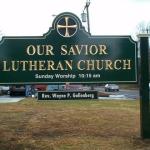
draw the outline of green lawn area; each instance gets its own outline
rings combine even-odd
[[[90,100],[58,101],[38,101],[34,99],[25,99],[17,103],[0,104],[0,150],[150,150],[150,140],[142,140],[140,137],[140,123],[139,100],[132,101],[124,100]]]

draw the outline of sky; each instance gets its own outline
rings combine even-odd
[[[0,0],[0,35],[7,36],[40,36],[47,32],[52,25],[53,19],[54,21],[55,16],[63,12],[71,12],[75,14],[80,18],[86,2],[86,0]],[[92,0],[89,7],[90,21],[90,29],[92,35],[130,35],[135,36],[137,32],[137,25],[141,22],[145,22],[145,24],[150,24],[150,0]],[[82,24],[86,27],[86,23]]]

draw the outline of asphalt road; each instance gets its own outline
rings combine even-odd
[[[140,95],[139,90],[120,90],[119,92],[120,94],[124,94],[127,98],[138,99],[140,98]]]
[[[108,93],[108,94],[113,96],[113,94],[115,98],[115,96],[118,97],[120,96],[120,98],[123,97],[131,99],[139,99],[140,98],[139,94],[139,90],[133,90],[121,89],[117,92],[105,92],[105,91],[104,87],[100,87],[95,89],[98,90],[98,91]]]

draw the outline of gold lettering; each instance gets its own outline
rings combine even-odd
[[[75,51],[73,46],[71,46],[69,51],[68,54],[69,55],[77,55]]]
[[[19,61],[11,61],[12,67],[12,71],[18,71],[19,69]]]
[[[67,55],[67,48],[66,50],[67,46],[68,45],[61,45],[61,55]]]
[[[37,70],[37,61],[29,61],[29,71],[36,70]]]
[[[37,54],[38,55],[54,55],[53,50],[53,46],[51,45],[39,45],[33,46],[35,45],[29,45],[26,50],[26,52],[27,54],[32,56],[33,55]]]
[[[106,45],[71,45],[70,49],[69,47],[68,49],[67,45],[61,45],[61,55],[82,55],[80,54],[85,55],[98,55],[96,54],[101,55],[105,55],[109,53],[107,53],[107,49]]]
[[[47,70],[55,70],[54,65],[54,61],[47,61]]]
[[[20,61],[20,64],[22,64],[22,71],[26,71],[26,67],[28,63],[28,61]]]
[[[92,55],[96,55],[98,53],[98,49],[96,45],[91,45],[89,48],[89,53]]]
[[[85,55],[88,55],[88,49],[87,51],[88,45],[75,45],[76,50],[78,55],[80,55],[83,50],[85,50],[85,53],[84,51]]]
[[[45,61],[39,61],[39,70],[41,71],[46,70],[45,65]]]
[[[85,66],[85,61],[84,60],[80,60],[77,64],[77,65],[78,70],[85,70],[86,69]]]
[[[35,49],[34,45],[29,45],[26,50],[27,54],[30,55],[34,55],[36,51],[36,47]]]
[[[122,68],[121,65],[122,61],[120,60],[115,60],[114,63],[114,67],[116,70],[120,70]]]
[[[73,68],[72,69],[73,65],[73,61],[72,60],[68,61],[70,60],[65,60],[66,68],[65,70],[72,70]]]
[[[87,69],[85,70],[95,70],[95,68],[94,65],[95,67],[94,62],[96,61],[92,60],[87,60]]]
[[[105,54],[109,54],[106,52],[107,48],[106,45],[99,45],[99,53],[100,55]]]
[[[106,68],[104,69],[109,70],[113,70],[112,64],[113,64],[111,60],[105,60],[106,66]]]
[[[92,70],[130,70],[132,66],[131,65],[132,60],[128,59],[123,59],[109,60],[102,59],[104,60],[92,60],[88,59],[90,60],[79,60],[77,63],[72,60],[64,60],[56,61],[50,60],[44,61],[46,60],[34,61],[29,61],[25,60],[17,61],[2,61],[2,65],[3,65],[2,71],[8,72],[9,71],[35,71],[56,70],[73,70],[73,66],[76,65],[77,69],[80,70],[84,71],[85,70],[89,71]]]
[[[56,70],[64,70],[62,63],[59,61],[57,65]]]
[[[81,46],[85,48],[85,55],[88,55],[88,45],[83,45]]]
[[[99,61],[101,60],[96,60],[96,64],[97,70],[102,70],[104,67],[104,60]]]
[[[3,71],[10,71],[10,67],[8,67],[7,62],[8,61],[3,61]]]
[[[44,55],[44,49],[45,45],[37,45],[37,54],[40,55]],[[42,48],[41,49],[41,47],[42,47]]]
[[[54,55],[53,50],[53,46],[51,45],[46,45],[46,55]]]
[[[123,60],[123,70],[130,70],[131,68],[131,60],[127,59],[129,60]]]

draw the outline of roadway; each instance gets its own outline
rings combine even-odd
[[[135,90],[121,89],[117,92],[116,91],[114,92],[105,92],[105,91],[104,87],[99,87],[94,90],[96,90],[110,95],[110,97],[122,98],[133,99],[139,99],[140,97],[139,90],[137,89]]]

